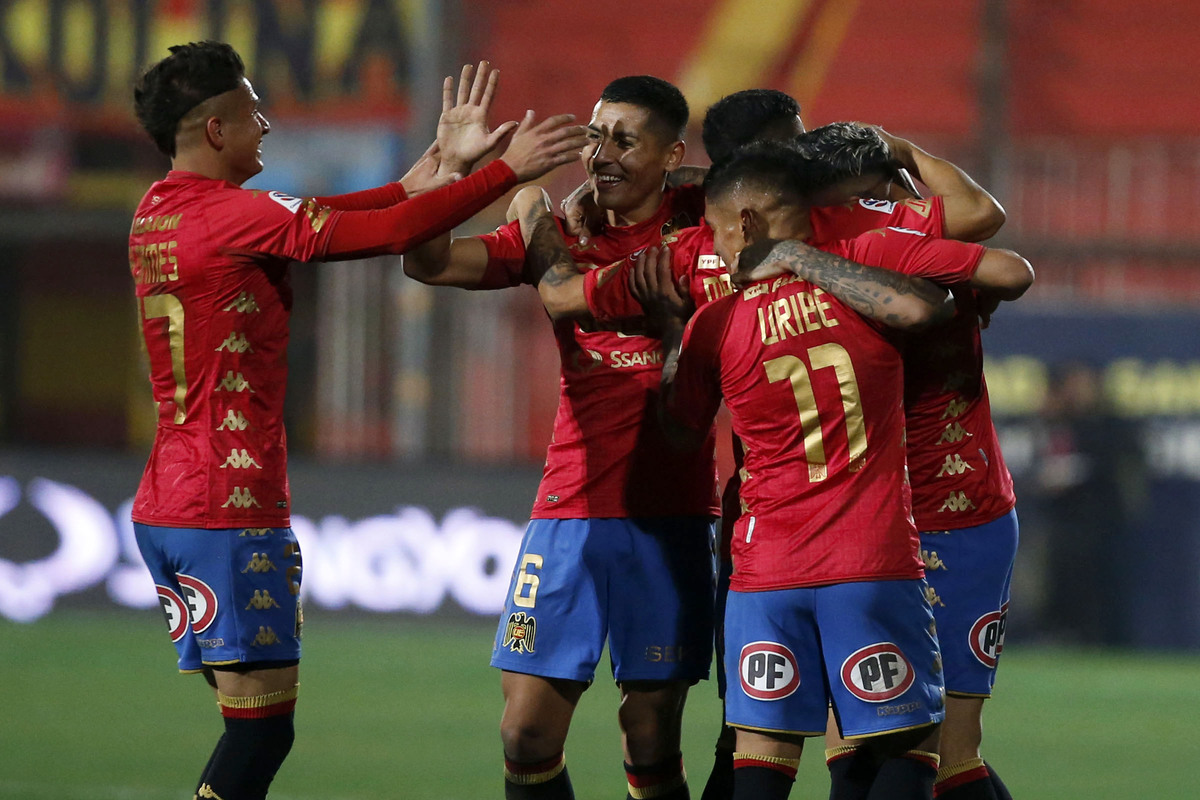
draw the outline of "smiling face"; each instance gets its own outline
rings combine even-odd
[[[223,142],[223,156],[234,182],[240,184],[263,170],[262,153],[262,138],[270,132],[270,125],[259,109],[259,99],[249,81],[243,78],[242,85],[228,93],[221,105],[221,123]]]
[[[607,211],[615,224],[632,224],[648,218],[660,207],[667,172],[676,168],[682,160],[685,145],[665,132],[662,124],[657,124],[649,110],[633,104],[602,101],[596,105],[588,130],[588,145],[581,155],[597,205]]]

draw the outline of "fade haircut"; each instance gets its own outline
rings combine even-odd
[[[672,141],[683,140],[689,117],[689,109],[685,98],[678,88],[663,79],[647,75],[621,77],[609,83],[600,95],[600,101],[635,105],[648,111],[652,121],[660,126]]]
[[[790,124],[801,114],[801,105],[788,94],[772,89],[751,89],[733,93],[720,99],[707,110],[702,126],[702,140],[708,156],[714,164],[729,158],[735,149],[758,139],[772,126]]]
[[[816,166],[793,143],[774,141],[757,141],[739,148],[728,158],[714,165],[707,174],[704,184],[706,199],[711,202],[718,201],[736,191],[748,191],[764,195],[778,201],[782,205],[797,205],[805,203],[806,194],[811,190],[812,174]]]
[[[204,41],[169,47],[170,55],[148,69],[138,81],[134,89],[134,106],[137,119],[162,153],[173,158],[176,153],[176,136],[180,122],[187,113],[206,100],[239,87],[245,74],[243,61],[231,45],[222,42]]]
[[[851,122],[836,122],[812,130],[798,136],[794,141],[801,153],[819,167],[812,170],[809,178],[816,182],[810,186],[811,190],[822,189],[848,178],[866,174],[877,173],[887,176],[895,176],[900,165],[893,159],[887,144],[874,129]]]

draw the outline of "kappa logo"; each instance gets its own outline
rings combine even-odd
[[[218,609],[218,602],[215,594],[209,585],[195,577],[178,573],[177,578],[181,587],[192,625],[193,632],[198,634],[203,632],[210,627],[216,617]]]
[[[267,194],[270,199],[283,207],[293,214],[297,212],[304,203],[303,199],[290,196],[278,191],[271,191]]]
[[[156,584],[157,595],[166,620],[170,637],[173,642],[178,642],[186,632],[189,620],[183,599],[170,587]]]
[[[796,691],[801,681],[795,656],[790,649],[780,643],[764,641],[758,641],[744,645],[739,656],[739,674],[741,686],[745,694],[758,700],[773,701],[788,697]]]
[[[1003,649],[1008,609],[1007,603],[998,611],[990,612],[980,617],[971,628],[969,643],[972,652],[978,661],[986,667],[994,668]]]
[[[508,648],[511,652],[518,653],[524,652],[529,653],[534,653],[536,629],[536,619],[523,611],[510,614],[505,630],[502,646]]]
[[[867,702],[880,703],[896,699],[905,693],[915,681],[915,671],[896,644],[889,642],[883,642],[861,648],[844,661],[841,671],[843,685],[855,696]]]

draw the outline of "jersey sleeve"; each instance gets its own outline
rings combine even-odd
[[[706,431],[712,424],[721,402],[720,369],[720,348],[733,308],[731,299],[704,306],[690,319],[685,329],[676,372],[665,402],[665,410],[678,424],[695,431]]]
[[[476,288],[481,289],[507,288],[526,282],[524,275],[525,247],[519,222],[514,220],[490,233],[478,236],[487,249],[488,261],[484,277]]]
[[[973,276],[986,249],[981,245],[939,238],[906,228],[889,227],[867,233],[852,240],[848,255],[849,259],[868,265],[892,269],[914,277],[924,278],[943,285],[967,283]]]
[[[331,231],[325,252],[320,256],[328,261],[388,254],[401,254],[418,245],[450,230],[485,208],[517,184],[517,176],[507,164],[499,159],[464,179],[385,208],[362,211],[334,211],[326,206]]]
[[[408,200],[408,195],[401,183],[397,181],[385,185],[361,191],[339,195],[312,198],[318,205],[325,206],[333,209],[347,211],[380,209]]]

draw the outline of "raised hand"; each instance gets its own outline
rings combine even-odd
[[[517,175],[520,183],[540,177],[557,167],[575,161],[586,142],[585,128],[574,124],[574,115],[567,114],[552,116],[538,123],[534,111],[528,110],[513,135],[509,145],[502,158]]]
[[[442,111],[438,121],[437,142],[441,155],[440,174],[458,173],[466,176],[480,158],[498,147],[505,137],[517,127],[517,122],[505,122],[492,131],[488,128],[488,116],[498,83],[499,71],[491,68],[488,61],[480,61],[477,70],[469,64],[462,68],[456,95],[453,77],[447,76],[443,82]]]

